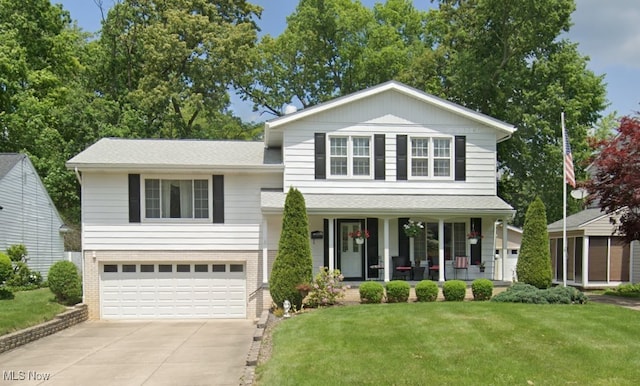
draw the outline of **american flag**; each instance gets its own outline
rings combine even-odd
[[[564,150],[564,166],[566,182],[574,188],[576,187],[576,183],[575,179],[574,168],[571,149],[569,141],[568,135],[563,124]]]

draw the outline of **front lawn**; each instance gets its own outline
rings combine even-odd
[[[390,304],[338,307],[314,311],[281,321],[274,329],[271,359],[257,368],[258,385],[346,385],[365,384],[388,385],[528,385],[636,385],[640,376],[640,312],[619,307],[599,304],[575,305],[537,305],[480,302]]]
[[[47,287],[35,290],[27,291],[20,291],[15,293],[15,298],[10,300],[0,300],[0,335],[2,335],[28,327],[33,326],[52,319],[56,315],[64,311],[65,307],[55,301],[55,297]]]

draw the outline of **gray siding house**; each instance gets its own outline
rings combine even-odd
[[[64,259],[64,244],[62,232],[63,222],[58,212],[28,156],[23,154],[11,153],[0,153],[0,251],[4,252],[10,246],[16,244],[24,244],[28,251],[28,259],[27,263],[30,268],[41,273],[45,279],[51,265],[60,260]]]

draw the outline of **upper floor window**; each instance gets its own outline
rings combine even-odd
[[[371,137],[347,136],[336,136],[329,138],[330,151],[329,158],[329,167],[331,176],[360,176],[371,177],[371,158],[372,154],[371,147]]]
[[[412,137],[410,142],[411,172],[411,177],[452,177],[452,142],[451,138]]]
[[[209,181],[206,179],[181,180],[175,179],[145,179],[145,218],[170,218],[193,219],[207,219],[209,216]]]

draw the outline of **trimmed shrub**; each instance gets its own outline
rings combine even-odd
[[[431,302],[436,301],[438,294],[438,285],[434,281],[428,280],[421,280],[415,287],[415,291],[418,302]]]
[[[407,302],[409,297],[410,291],[410,286],[408,282],[401,280],[394,280],[387,283],[386,288],[386,297],[388,303],[392,303]]]
[[[20,261],[15,263],[14,272],[10,279],[6,283],[7,286],[12,287],[16,290],[28,290],[35,289],[39,288],[42,284],[42,277],[39,272],[30,270],[26,263]]]
[[[360,285],[359,289],[360,299],[361,303],[381,303],[383,299],[384,295],[384,289],[383,285],[377,282],[372,281],[368,281]]]
[[[575,288],[571,287],[554,287],[547,289],[539,289],[531,285],[523,283],[516,283],[505,291],[493,297],[490,301],[520,303],[545,304],[585,304],[589,299],[581,292]]]
[[[442,288],[445,301],[463,301],[465,297],[466,293],[466,283],[461,280],[451,280],[449,281],[445,281]]]
[[[12,291],[8,288],[4,287],[0,287],[0,300],[10,300],[14,298],[14,295]]]
[[[306,305],[311,307],[328,306],[336,304],[338,300],[344,297],[347,287],[343,287],[342,283],[343,277],[339,270],[328,271],[328,268],[322,267],[320,271],[315,277],[314,281],[310,287],[310,291],[306,300]]]
[[[549,242],[547,228],[546,208],[540,197],[537,197],[530,205],[525,216],[521,246],[516,269],[518,281],[529,284],[541,289],[550,288],[552,280],[552,271]]]
[[[10,246],[9,246],[6,251],[12,262],[22,262],[24,257],[28,256],[28,252],[24,244],[15,244]]]
[[[59,302],[68,305],[72,305],[78,303],[82,300],[82,287],[81,280],[76,267],[71,261],[59,261],[54,264],[51,267],[48,274],[48,282],[50,290],[54,293]]]
[[[273,266],[269,283],[269,288],[272,299],[277,307],[282,307],[284,300],[289,300],[295,309],[301,309],[303,297],[297,286],[304,283],[310,283],[312,279],[312,259],[309,238],[309,229],[304,197],[296,188],[290,188],[285,201],[282,228],[277,254]]]
[[[628,284],[620,284],[617,288],[607,289],[605,292],[606,295],[611,295],[625,297],[640,297],[640,283],[634,284],[626,283]]]
[[[490,279],[481,278],[473,281],[471,286],[474,300],[480,301],[487,300],[491,299],[493,292],[493,287],[494,289],[493,283]]]
[[[9,257],[5,254],[0,252],[0,285],[1,285],[13,275],[13,269],[11,261]]]

